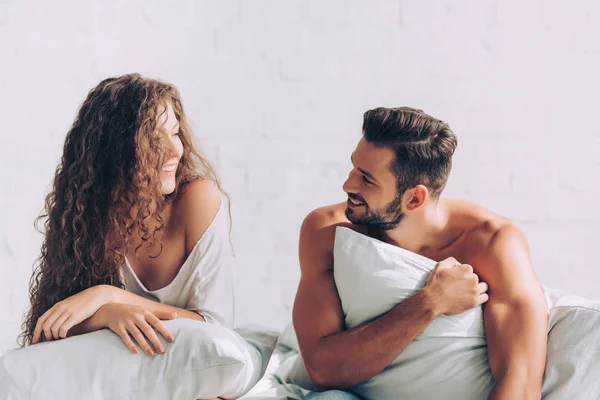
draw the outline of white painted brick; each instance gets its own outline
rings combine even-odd
[[[201,147],[219,169],[223,183],[232,198],[233,238],[238,257],[236,279],[238,324],[255,323],[280,330],[288,323],[299,274],[297,255],[298,232],[304,216],[314,208],[345,199],[341,187],[350,167],[349,156],[360,137],[363,111],[378,106],[412,105],[448,122],[460,138],[447,191],[448,196],[467,197],[519,222],[528,236],[537,273],[543,283],[599,299],[595,247],[599,227],[600,129],[595,117],[600,86],[600,5],[593,1],[468,1],[438,0],[426,3],[414,0],[344,1],[182,1],[168,4],[158,1],[61,2],[61,6],[40,2],[34,7],[16,0],[0,4],[0,111],[2,118],[0,157],[0,319],[0,354],[11,346],[19,332],[21,317],[27,306],[27,284],[42,238],[31,227],[41,208],[61,152],[63,138],[88,90],[105,76],[135,71],[177,84]]]

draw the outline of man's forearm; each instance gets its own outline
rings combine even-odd
[[[363,325],[331,335],[322,339],[313,353],[311,359],[305,361],[310,369],[313,382],[319,389],[340,388],[346,388],[368,380],[379,373],[391,363],[435,318],[438,314],[436,304],[432,302],[428,290],[424,289],[395,307],[387,313],[377,319]]]
[[[484,309],[484,320],[488,345],[488,358],[496,384],[488,400],[521,399],[528,400],[541,398],[541,389],[546,357],[547,327],[547,316],[542,298],[537,305],[535,299],[528,303],[512,303],[506,304],[491,300]]]
[[[533,400],[537,400],[541,399],[541,387],[537,382],[533,383],[519,376],[512,376],[509,374],[504,378],[495,381],[495,385],[488,399],[489,400],[510,400],[514,399]]]

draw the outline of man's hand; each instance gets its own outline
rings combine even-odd
[[[56,340],[66,338],[70,329],[95,314],[97,310],[110,300],[110,287],[103,285],[89,288],[83,291],[57,303],[40,317],[37,322],[32,339],[32,345],[44,340]]]
[[[461,313],[487,302],[489,298],[487,293],[488,285],[484,282],[479,282],[479,278],[473,271],[472,266],[465,264],[461,264],[455,259],[451,257],[438,263],[428,278],[427,285],[424,291],[427,291],[433,301],[436,315],[445,314],[452,315]]]

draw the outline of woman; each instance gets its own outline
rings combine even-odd
[[[165,351],[154,329],[169,341],[175,340],[160,320],[186,318],[233,327],[233,301],[232,252],[229,239],[229,215],[227,198],[211,165],[193,146],[192,137],[177,89],[169,84],[132,74],[104,80],[88,94],[66,138],[62,159],[56,171],[52,192],[46,197],[45,236],[39,259],[30,282],[31,307],[23,324],[22,344],[26,345],[107,328],[119,335],[130,350],[136,354],[138,345],[148,356]]]

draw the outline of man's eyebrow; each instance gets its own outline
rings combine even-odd
[[[359,168],[357,169],[371,180],[374,181],[376,181],[375,177],[370,173],[367,171],[363,170]]]
[[[375,182],[377,181],[375,177],[370,173],[369,172],[364,170],[360,168],[357,168],[358,170],[359,171],[366,176],[371,180]],[[351,161],[353,161],[353,157],[354,153],[352,153],[350,159],[351,157]]]

